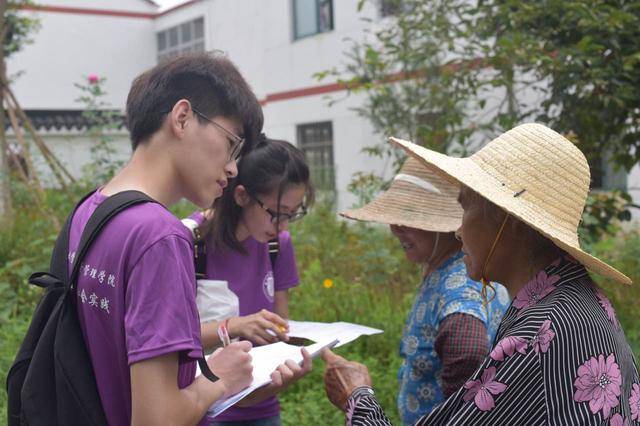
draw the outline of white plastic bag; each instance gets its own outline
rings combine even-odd
[[[232,317],[237,317],[239,314],[239,300],[235,293],[229,289],[227,281],[219,280],[199,279],[197,282],[197,290],[196,301],[201,323],[216,321],[220,321]]]
[[[220,321],[232,317],[239,316],[239,301],[237,296],[228,287],[228,282],[223,280],[198,279],[196,301],[201,323],[216,321]],[[196,236],[194,231],[198,226],[198,222],[190,218],[182,219],[182,224],[191,231],[192,236],[195,240]]]

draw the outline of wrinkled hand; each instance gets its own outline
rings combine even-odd
[[[264,309],[259,312],[247,316],[230,318],[228,324],[231,337],[241,337],[250,341],[257,345],[263,345],[277,342],[278,341],[288,341],[288,337],[286,334],[289,330],[288,323],[283,318],[276,314]]]
[[[372,384],[370,376],[367,367],[363,364],[347,360],[342,357],[335,354],[330,349],[324,349],[321,355],[326,364],[324,376],[325,390],[328,398],[336,407],[345,412],[348,398],[355,389],[361,386],[371,386]]]
[[[207,363],[214,374],[219,377],[225,389],[225,395],[228,397],[244,389],[250,385],[252,381],[252,372],[251,355],[248,353],[252,346],[250,342],[245,341],[232,343],[226,347],[217,349],[208,360]]]

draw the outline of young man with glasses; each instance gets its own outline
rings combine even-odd
[[[112,425],[193,424],[200,422],[211,404],[244,388],[251,382],[250,343],[241,342],[230,345],[209,360],[209,366],[220,379],[214,383],[203,377],[195,378],[196,360],[203,355],[195,297],[196,287],[191,238],[179,220],[166,209],[183,198],[203,208],[208,208],[237,174],[236,159],[242,150],[248,151],[262,126],[263,116],[259,102],[233,64],[223,56],[207,54],[188,54],[160,64],[135,79],[128,95],[126,118],[131,137],[133,153],[127,165],[79,206],[72,221],[69,258],[73,259],[83,230],[96,207],[110,196],[128,190],[141,191],[157,202],[133,206],[116,215],[105,227],[83,260],[77,287],[78,316],[91,359],[102,404],[108,423]],[[297,372],[282,370],[273,377],[277,382]]]

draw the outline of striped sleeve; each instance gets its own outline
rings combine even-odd
[[[462,424],[485,425],[510,424],[542,425],[547,423],[545,400],[545,388],[538,354],[532,350],[527,350],[527,343],[536,335],[543,318],[520,318],[519,324],[514,325],[507,336],[495,346],[491,353],[464,385],[444,402],[419,421],[418,425]]]
[[[354,397],[350,397],[347,404],[346,420],[345,422],[346,426],[391,426],[391,423],[384,413],[382,408],[374,396],[364,395]]]

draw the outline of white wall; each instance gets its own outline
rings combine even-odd
[[[93,160],[91,156],[91,147],[96,142],[85,136],[74,132],[53,132],[41,134],[48,147],[68,171],[75,178],[83,178],[85,165],[90,164]],[[128,132],[124,131],[117,131],[109,135],[114,139],[110,146],[116,151],[114,155],[113,159],[125,162],[130,158],[131,148]],[[40,178],[45,186],[56,186],[57,182],[48,165],[38,150],[32,142],[30,145],[34,164]],[[17,146],[17,140],[9,134],[8,141],[11,146]]]
[[[366,37],[365,30],[391,24],[391,19],[380,19],[377,10],[368,2],[362,12],[357,11],[358,0],[334,0],[334,31],[293,40],[292,2],[288,0],[201,0],[151,19],[41,12],[25,12],[41,17],[42,28],[35,36],[35,43],[9,59],[8,67],[11,74],[24,70],[25,74],[18,78],[13,86],[23,108],[58,109],[76,109],[81,107],[75,101],[80,92],[72,85],[91,73],[107,77],[108,102],[115,107],[123,108],[132,79],[141,72],[156,64],[156,32],[204,16],[206,50],[223,50],[236,64],[259,98],[264,101],[271,95],[292,90],[320,86],[334,81],[317,81],[313,73],[341,66],[351,43],[348,38],[359,40]],[[271,136],[296,142],[296,125],[324,121],[333,122],[334,152],[339,209],[349,207],[355,199],[345,191],[355,171],[390,171],[382,161],[361,153],[363,147],[381,142],[383,136],[374,134],[370,124],[351,110],[363,100],[362,96],[351,96],[328,107],[328,97],[343,98],[346,92],[335,92],[328,95],[317,95],[267,102],[264,107],[266,132]],[[143,0],[44,0],[44,5],[115,10],[149,13],[155,10],[154,6]],[[636,200],[640,200],[640,167],[635,167],[629,177],[628,185]],[[65,151],[65,143],[52,141],[76,164],[89,156]],[[363,17],[371,18],[371,22],[361,21]],[[527,99],[535,97],[522,93]]]
[[[108,78],[104,89],[109,93],[105,100],[116,108],[123,108],[132,79],[155,63],[155,37],[153,29],[154,22],[150,19],[50,12],[26,12],[22,12],[40,18],[41,28],[33,37],[35,42],[9,58],[7,65],[9,75],[25,72],[13,82],[13,90],[24,109],[77,109],[82,108],[75,100],[81,92],[73,85],[91,73]],[[51,4],[69,6],[107,6],[111,9],[127,5],[134,9],[139,9],[147,3],[142,0],[94,1],[90,2],[54,0]]]
[[[41,0],[36,3],[42,6],[71,7],[76,8],[99,9],[113,10],[134,12],[151,13],[156,12],[159,8],[152,3],[145,0]]]
[[[627,188],[629,193],[633,198],[635,204],[640,204],[640,164],[636,164],[632,169],[627,177]],[[635,209],[635,208],[631,210],[633,218],[636,220],[640,220],[640,209]]]
[[[285,101],[269,103],[264,109],[265,115],[265,133],[271,137],[284,139],[296,143],[296,125],[316,122],[331,121],[333,130],[333,150],[335,170],[336,186],[338,190],[338,209],[342,210],[352,206],[356,200],[354,196],[347,191],[347,187],[351,181],[354,173],[361,171],[390,171],[380,159],[371,157],[361,152],[362,147],[379,142],[383,137],[373,135],[373,131],[369,123],[358,116],[350,108],[359,103],[358,97],[350,97],[344,102],[328,107],[322,95],[318,95]]]
[[[333,83],[329,80],[320,82],[312,74],[339,66],[343,59],[343,52],[350,46],[347,37],[361,38],[364,28],[370,25],[360,20],[361,15],[357,14],[357,0],[346,0],[334,1],[334,31],[297,40],[293,38],[292,2],[283,0],[204,0],[161,17],[156,22],[156,32],[200,16],[205,16],[206,48],[223,50],[238,67],[254,90],[259,99],[265,100],[270,94]],[[327,107],[328,99],[323,94],[292,99],[269,102],[264,106],[266,133],[270,136],[296,142],[296,125],[330,120],[333,124],[335,170],[339,210],[353,205],[354,198],[346,189],[356,171],[383,170],[384,166],[381,161],[360,153],[363,147],[379,141],[382,137],[373,135],[370,124],[350,109],[361,103],[361,97],[353,96],[331,107]],[[377,10],[367,9],[362,13],[374,19],[377,15]],[[343,97],[345,92],[338,92],[333,95]]]

